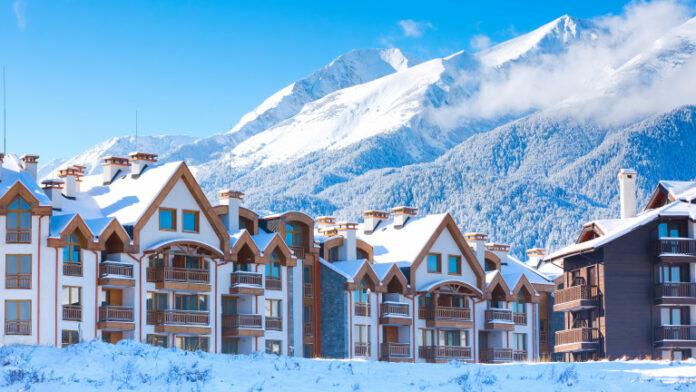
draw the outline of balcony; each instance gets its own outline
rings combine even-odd
[[[62,305],[62,319],[65,321],[82,321],[82,310],[81,305]]]
[[[5,335],[31,335],[32,324],[32,320],[6,320],[5,322],[4,331]]]
[[[394,302],[383,302],[380,306],[380,323],[386,325],[412,325],[412,320],[410,316],[410,309],[408,303]]]
[[[304,247],[300,246],[290,246],[290,248],[293,252],[297,259],[304,259],[305,257],[305,251]]]
[[[304,323],[303,326],[303,335],[308,336],[312,336],[313,334],[313,330],[312,323],[310,322],[308,323]]]
[[[239,337],[248,336],[259,337],[264,335],[264,331],[262,325],[262,316],[257,314],[239,314],[235,315],[222,315],[222,332],[224,337]]]
[[[525,313],[519,313],[515,312],[514,314],[513,312],[513,321],[515,325],[526,325],[527,323],[527,314]]]
[[[680,238],[664,238],[657,241],[657,255],[662,256],[672,257],[675,256],[696,256],[696,239]]]
[[[209,311],[185,310],[158,310],[156,311],[147,311],[147,324],[155,325],[155,332],[173,333],[200,334],[206,335],[210,333],[210,327],[208,327],[210,320]]]
[[[63,275],[65,276],[82,277],[83,275],[83,267],[81,263],[67,263],[67,262],[63,264]]]
[[[662,283],[655,285],[655,304],[660,305],[685,305],[696,304],[696,283],[686,282],[671,282],[669,283]]]
[[[278,317],[266,317],[265,322],[265,329],[268,330],[277,331],[281,331],[282,329],[282,318]]]
[[[472,324],[471,310],[469,308],[437,306],[420,307],[419,310],[419,319],[426,319],[426,325],[429,327],[445,327],[466,328],[470,328]]]
[[[361,342],[357,342],[355,343],[354,344],[354,355],[357,357],[369,357],[370,355],[370,344],[368,343]]]
[[[125,287],[135,287],[135,281],[133,278],[133,266],[129,264],[114,262],[103,262],[99,264],[99,275],[98,284],[102,286]]]
[[[254,296],[263,295],[264,291],[263,284],[263,277],[262,273],[242,271],[235,271],[231,273],[231,279],[230,294],[237,295],[252,295]]]
[[[598,303],[598,286],[582,285],[579,285],[555,291],[553,311],[560,312],[577,311],[596,307]]]
[[[677,348],[684,347],[696,347],[696,325],[671,325],[669,326],[660,326],[655,329],[655,340],[657,346],[665,348],[673,347]]]
[[[309,283],[304,283],[303,286],[303,297],[306,298],[313,298],[313,292],[312,285]]]
[[[410,350],[410,343],[381,343],[380,360],[396,362],[403,361],[411,359]]]
[[[453,360],[458,360],[465,361],[472,360],[472,352],[470,347],[448,346],[419,346],[419,357],[425,359],[429,362],[447,362]]]
[[[6,243],[11,244],[26,244],[31,243],[31,229],[6,229]]]
[[[570,352],[594,351],[599,349],[600,334],[598,328],[590,328],[583,327],[577,328],[555,332],[555,341],[554,352],[559,353]]]
[[[161,289],[167,289],[193,291],[210,291],[210,275],[208,270],[204,269],[176,268],[177,267],[148,267],[146,272],[147,274],[147,281],[156,283],[156,288]]]
[[[104,305],[99,307],[99,315],[97,328],[105,330],[120,331],[127,331],[135,329],[133,308],[121,306]]]
[[[528,354],[526,350],[513,350],[512,357],[513,355],[513,361],[518,362],[523,362],[528,360]]]
[[[32,276],[29,272],[29,274],[7,274],[5,277],[5,289],[31,289],[32,280]]]
[[[369,303],[362,303],[356,302],[354,305],[354,312],[355,316],[359,316],[368,317],[370,316],[370,307]]]
[[[489,309],[484,312],[485,325],[485,329],[489,330],[493,330],[510,331],[514,329],[513,314],[511,310],[503,309]]]
[[[265,286],[267,290],[272,290],[281,291],[282,289],[282,283],[281,279],[271,278],[266,278],[265,281]]]
[[[492,363],[509,362],[513,362],[513,351],[515,350],[504,348],[487,348],[481,350],[480,357],[481,362]]]

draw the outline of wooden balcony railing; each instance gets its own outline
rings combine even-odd
[[[183,325],[209,325],[209,311],[181,310],[161,310],[159,311],[147,311],[147,324],[162,325],[168,324]]]
[[[593,300],[597,299],[598,293],[598,286],[582,285],[578,285],[555,291],[554,304],[558,304],[567,303],[572,301],[585,300]]]
[[[99,307],[99,322],[106,322],[110,321],[117,322],[133,322],[134,320],[133,307],[116,306],[108,305],[104,305]]]
[[[555,332],[555,345],[557,346],[566,344],[589,343],[597,342],[599,338],[599,330],[596,328],[586,328],[577,328],[559,331]]]
[[[509,362],[513,360],[513,350],[505,348],[489,348],[481,350],[481,361],[486,362]]]
[[[471,312],[470,308],[437,306],[435,307],[423,307],[419,308],[419,318],[422,319],[432,320],[437,319],[446,319],[466,321],[471,321]]]
[[[306,335],[310,336],[313,334],[313,330],[312,323],[304,323],[303,326],[303,334]]]
[[[658,240],[657,245],[657,250],[658,254],[675,254],[692,255],[696,255],[696,239],[678,238],[673,238],[669,239],[666,238]]]
[[[360,303],[356,302],[354,305],[354,314],[357,316],[364,316],[369,317],[370,313],[370,307],[369,303]]]
[[[308,283],[304,283],[303,286],[303,297],[306,298],[312,298],[313,296],[313,291],[312,284]]]
[[[365,357],[370,356],[370,347],[369,343],[365,343],[357,342],[354,344],[354,348],[355,356],[361,357]]]
[[[409,307],[408,303],[390,302],[383,302],[380,306],[380,313],[382,317],[386,316],[409,317]]]
[[[66,321],[82,321],[82,310],[81,305],[62,305],[62,319]]]
[[[29,274],[7,274],[5,277],[5,289],[31,289],[32,276],[29,272]]]
[[[257,314],[238,314],[236,315],[223,315],[222,320],[222,328],[235,330],[240,329],[262,329],[262,316]]]
[[[174,268],[176,267],[147,267],[147,282],[158,282],[171,281],[197,283],[209,283],[209,271],[204,269]]]
[[[457,359],[464,360],[472,358],[472,354],[471,347],[449,346],[419,346],[419,357],[429,360],[448,360]]]
[[[282,290],[282,282],[280,279],[272,278],[266,278],[265,281],[265,286],[267,290],[275,290],[279,291]]]
[[[513,361],[518,362],[527,361],[528,359],[528,354],[526,350],[513,350],[512,357],[513,355]]]
[[[265,322],[265,329],[268,330],[281,331],[282,329],[282,318],[278,317],[266,317]]]
[[[7,229],[6,234],[6,243],[31,243],[31,229]]]
[[[4,331],[5,335],[31,335],[32,324],[32,320],[5,320]]]
[[[517,325],[526,325],[527,323],[527,314],[525,313],[519,313],[515,312],[514,314],[513,312],[513,322]]]
[[[696,283],[686,282],[672,282],[668,283],[661,283],[655,285],[655,294],[656,298],[669,297],[673,297],[696,298]]]
[[[655,337],[656,341],[671,340],[692,341],[696,340],[696,325],[681,325],[677,326],[661,326],[656,328],[655,333]]]
[[[304,247],[298,246],[290,246],[290,248],[293,252],[297,259],[304,259],[305,257],[305,251]]]
[[[64,263],[63,266],[63,275],[66,276],[72,276],[79,277],[83,276],[83,267],[81,263]]]
[[[381,343],[381,354],[382,358],[386,359],[394,357],[396,358],[401,357],[410,357],[410,343]]]
[[[512,323],[513,321],[512,311],[504,309],[489,309],[484,312],[485,323],[498,322],[503,322]]]
[[[262,287],[263,281],[263,276],[261,273],[242,271],[235,271],[231,273],[231,286],[235,286],[244,285]]]
[[[133,277],[133,266],[128,264],[123,263],[107,262],[102,262],[99,266],[99,276],[102,277],[111,276],[115,276],[131,278]]]

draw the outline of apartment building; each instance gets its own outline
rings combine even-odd
[[[576,243],[559,250],[544,259],[545,263],[563,271],[557,281],[553,309],[563,314],[564,328],[556,333],[554,351],[567,361],[624,357],[678,359],[693,357],[696,353],[696,328],[693,321],[696,309],[696,247],[695,220],[696,181],[660,181],[642,211],[637,212],[636,193],[637,172],[623,169],[618,174],[621,218],[594,220],[583,225]]]
[[[321,350],[324,356],[338,358],[367,358],[375,360],[418,362],[442,362],[453,360],[492,362],[527,361],[548,357],[548,324],[539,325],[540,314],[548,315],[549,294],[555,286],[546,277],[509,254],[509,245],[487,243],[487,237],[479,233],[462,234],[450,214],[418,216],[416,208],[397,207],[389,211],[364,211],[362,223],[338,222],[332,217],[318,217],[315,238],[321,246],[321,313],[332,317],[323,317],[321,325]],[[531,253],[536,259],[541,253]]]

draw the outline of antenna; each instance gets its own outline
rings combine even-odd
[[[136,108],[135,115],[135,151],[138,152],[138,111]]]
[[[5,71],[5,67],[3,64],[2,74],[3,78],[3,154],[7,153],[6,152],[6,86]]]

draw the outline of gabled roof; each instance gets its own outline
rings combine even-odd
[[[44,206],[50,206],[51,202],[35,179],[29,174],[22,171],[18,158],[13,155],[8,155],[4,157],[4,161],[0,167],[2,174],[2,178],[0,182],[0,199],[20,185],[34,198],[39,205]]]

